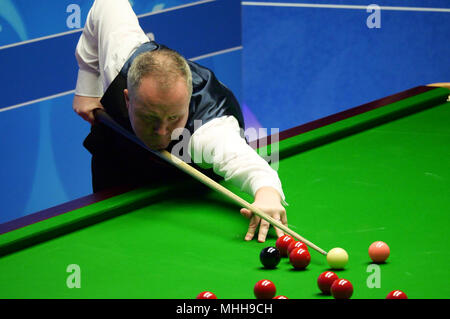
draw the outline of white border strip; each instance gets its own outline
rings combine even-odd
[[[239,47],[235,47],[219,51],[218,51],[208,54],[192,58],[188,59],[191,61],[196,61],[202,59],[211,57],[235,51],[244,49],[243,48],[243,46],[237,46]]]
[[[83,31],[83,28],[79,28],[77,29],[68,31],[51,35],[46,36],[15,43],[2,46],[0,46],[0,50],[1,50],[17,46],[35,42],[45,40],[62,36]],[[155,15],[171,11],[182,9],[188,7],[205,4],[205,3],[214,2],[218,0],[203,0],[201,1],[191,3],[157,11],[139,15],[136,17],[140,18],[148,16]]]
[[[32,104],[37,103],[48,100],[71,94],[72,94],[76,91],[75,90],[72,90],[68,91],[60,93],[54,95],[48,96],[30,101],[3,108],[0,109],[0,112],[2,112],[14,109]]]
[[[203,0],[201,1],[195,2],[183,5],[173,7],[157,11],[139,15],[136,17],[140,18],[149,16],[163,13],[167,12],[181,9],[193,6],[200,5],[211,2],[214,2],[218,0]]]
[[[24,41],[2,46],[0,46],[0,50],[22,45],[26,44],[40,41],[44,40],[58,37],[63,36],[69,34],[80,32],[84,29],[80,28],[78,29],[51,35],[38,38],[36,38]]]
[[[366,10],[370,5],[346,5],[324,4],[319,4],[297,3],[289,3],[267,2],[258,2],[244,1],[240,3],[244,6],[256,6],[279,7],[291,7],[314,8],[320,8],[343,9],[351,9]],[[450,12],[450,8],[437,8],[415,7],[405,7],[383,6],[379,6],[380,10],[403,11],[408,11],[431,12]]]
[[[32,104],[37,103],[56,98],[75,93],[75,90],[71,90],[69,91],[68,91],[37,99],[6,107],[0,109],[0,112],[8,111],[11,110]],[[200,56],[189,59],[189,60],[194,61],[223,54],[243,49],[242,45],[237,47],[235,47],[219,51],[214,52]]]

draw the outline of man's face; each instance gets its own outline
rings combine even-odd
[[[184,128],[188,119],[189,109],[190,95],[188,91],[186,82],[183,78],[179,77],[171,87],[167,88],[162,87],[153,77],[149,76],[142,80],[135,97],[129,96],[128,90],[124,90],[128,111],[132,127],[137,136],[151,149],[160,150],[167,148],[171,140],[172,131],[177,128]]]

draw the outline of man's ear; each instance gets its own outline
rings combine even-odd
[[[124,95],[127,109],[129,110],[129,104],[130,102],[129,97],[129,93],[127,89],[124,89]]]

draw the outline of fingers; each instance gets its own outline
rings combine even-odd
[[[80,114],[83,119],[92,124],[93,124],[93,123],[95,119],[93,113],[94,112],[90,112],[88,113],[84,113]]]
[[[279,237],[280,237],[284,235],[284,232],[280,229],[278,227],[274,227],[278,238]],[[279,215],[278,213],[273,215],[273,218],[279,222],[283,223],[284,224],[281,219],[280,214]]]
[[[266,237],[270,226],[270,223],[264,220],[261,220],[258,237],[258,242],[265,242]]]
[[[85,112],[77,108],[74,108],[74,111],[81,117],[85,120],[91,123],[92,123],[93,117],[93,113],[92,116],[92,120],[89,113],[90,112]]]
[[[91,111],[89,113],[88,111],[87,117],[87,121],[92,124],[94,123],[95,119],[94,113],[95,112]]]
[[[240,211],[241,215],[250,220],[248,231],[245,237],[245,240],[248,241],[253,239],[255,234],[258,227],[259,226],[258,238],[258,242],[265,242],[267,235],[271,225],[270,223],[254,214],[249,209],[243,208]],[[282,210],[272,215],[270,214],[274,219],[280,222],[287,227],[287,219],[286,212]],[[280,229],[274,226],[278,238],[284,235],[284,232]]]
[[[284,211],[280,214],[279,219],[283,225],[287,227],[288,225],[287,217],[286,212],[287,211]],[[278,237],[280,237],[284,235],[284,232],[281,230],[277,228],[276,229]]]
[[[267,234],[271,224],[268,222],[264,220],[261,221],[259,236],[258,239],[259,242],[264,242],[266,238]],[[284,223],[282,218],[281,218],[279,214],[274,214],[273,218],[278,221],[284,224],[285,225],[287,225],[287,221],[285,218],[286,223]],[[284,235],[284,232],[280,229],[278,227],[274,227],[278,238]]]
[[[284,235],[284,232],[280,229],[276,227],[275,228],[277,236],[278,237],[280,237]]]
[[[288,226],[288,223],[286,211],[284,211],[281,215],[281,222],[284,224],[282,225]]]
[[[241,215],[248,219],[250,219],[251,218],[253,214],[250,210],[243,208],[240,211]]]
[[[256,215],[255,215],[249,210],[244,208],[239,211],[243,216],[250,220],[248,231],[245,237],[245,240],[248,241],[253,239],[259,224],[258,241],[261,242],[265,242],[269,229],[271,224],[265,220],[262,219]],[[286,217],[281,216],[279,214],[275,214],[273,217],[275,220],[280,221],[285,225],[287,225],[287,221]],[[276,227],[275,226],[275,230],[278,238],[285,234],[282,230]]]
[[[73,102],[73,106],[72,106],[74,111],[85,120],[92,124],[95,122],[94,110],[99,108],[101,109],[105,109],[104,108],[100,102],[101,97],[87,97],[75,95],[74,98]]]
[[[249,227],[246,235],[245,238],[246,241],[249,241],[253,239],[255,233],[259,223],[260,223],[260,219],[258,216],[254,215],[250,220]]]
[[[88,112],[82,111],[75,109],[75,112],[85,120],[90,123],[93,124],[95,122],[95,118],[93,110]]]

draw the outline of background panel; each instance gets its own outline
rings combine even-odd
[[[446,8],[450,8],[450,2],[447,0],[376,0],[378,1],[370,0],[294,0],[280,1],[262,0],[260,1],[243,1],[243,3],[291,3],[310,4],[317,5],[315,4],[324,5],[334,4],[339,5],[365,5],[376,4],[380,6],[396,6],[409,7],[407,6],[416,7],[432,7],[434,8],[439,7]]]
[[[243,43],[244,47],[243,64],[243,100],[259,122],[265,127],[278,127],[282,130],[295,126],[419,85],[448,81],[450,74],[448,35],[450,31],[450,13],[430,12],[381,11],[381,28],[369,29],[365,23],[369,14],[364,10],[302,8],[266,7],[256,7],[243,5]]]
[[[1,132],[0,143],[1,154],[0,177],[0,223],[16,218],[22,215],[25,209],[30,196],[37,165],[40,141],[40,111],[38,106],[30,106],[0,113],[0,128]]]

